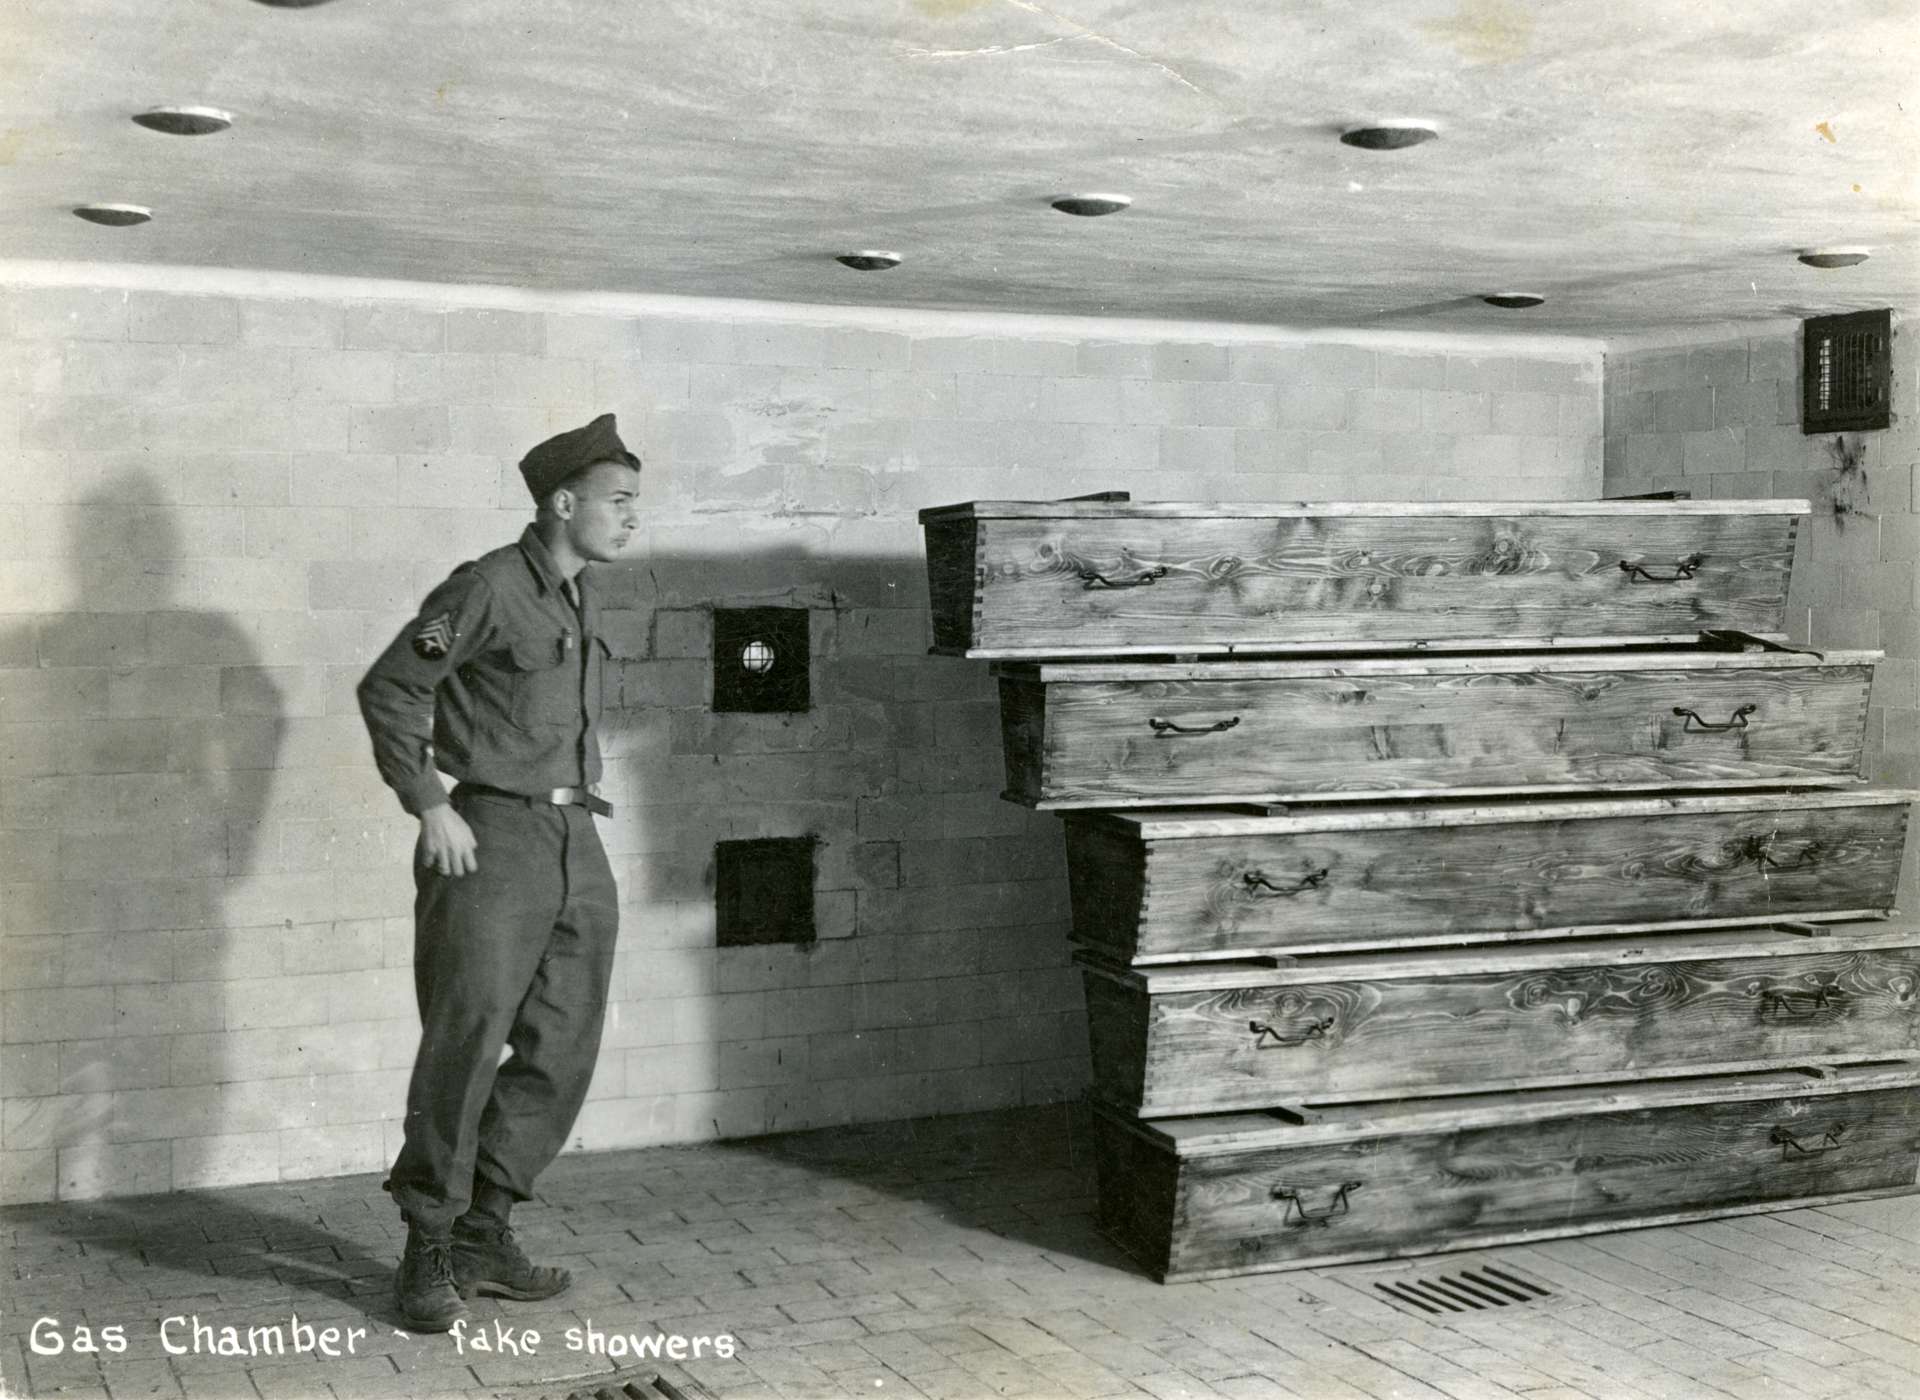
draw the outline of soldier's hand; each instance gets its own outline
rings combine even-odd
[[[420,814],[421,830],[416,855],[418,861],[443,875],[456,877],[475,872],[478,868],[476,839],[465,820],[449,805],[439,805]]]

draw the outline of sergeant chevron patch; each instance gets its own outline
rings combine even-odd
[[[442,613],[424,623],[415,633],[412,644],[417,654],[426,659],[436,659],[444,656],[448,653],[453,637],[450,613]]]

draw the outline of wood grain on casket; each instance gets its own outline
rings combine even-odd
[[[959,520],[925,531],[930,604],[935,652],[964,652],[977,628],[977,535],[972,520]]]
[[[1235,662],[1217,663],[1219,679],[1037,682],[1001,677],[1008,796],[1031,805],[1055,807],[1249,800],[1294,801],[1381,794],[1723,787],[1732,784],[1853,781],[1860,766],[1872,665],[1831,665],[1788,657],[1770,668],[1610,669],[1602,657],[1585,670],[1450,673],[1438,667],[1403,675],[1234,677]]]
[[[1536,1238],[1643,1221],[1677,1211],[1711,1211],[1841,1193],[1912,1187],[1920,1157],[1920,1096],[1903,1088],[1819,1097],[1683,1104],[1559,1118],[1530,1117],[1524,1096],[1515,1096],[1511,1123],[1454,1132],[1390,1135],[1328,1147],[1274,1147],[1182,1159],[1171,1205],[1116,1193],[1110,1225],[1122,1242],[1144,1241],[1143,1258],[1156,1268],[1154,1236],[1166,1219],[1165,1273],[1169,1278],[1306,1265],[1323,1261],[1456,1247],[1523,1233]],[[1320,1225],[1288,1223],[1288,1208],[1275,1192],[1291,1189],[1314,1214],[1324,1213],[1342,1184],[1351,1182],[1347,1210]],[[1777,1129],[1814,1148],[1838,1129],[1830,1150],[1799,1153],[1775,1139]],[[1103,1116],[1104,1142],[1128,1129]]]
[[[1138,929],[1145,896],[1146,847],[1121,830],[1090,823],[1066,823],[1069,903],[1076,932],[1084,925],[1092,939],[1124,940],[1130,950],[1133,932]]]
[[[1758,920],[1886,910],[1893,902],[1907,822],[1906,801],[1864,798],[1858,806],[1798,806],[1783,792],[1772,809],[1714,811],[1712,797],[1667,816],[1518,821],[1507,824],[1139,841],[1145,857],[1140,901],[1128,908],[1130,881],[1102,890],[1102,856],[1125,827],[1095,818],[1069,819],[1067,844],[1074,938],[1118,959],[1289,952],[1622,925],[1649,927],[1741,918]],[[1286,896],[1249,883],[1249,875],[1284,889],[1302,886]]]
[[[998,681],[1001,730],[1006,787],[1003,796],[1035,805],[1048,761],[1046,742],[1046,688],[1041,684],[1020,678],[1004,677]]]
[[[1523,1087],[1684,1066],[1906,1055],[1920,1048],[1920,948],[1816,953],[1769,958],[1645,961],[1635,965],[1466,973],[1149,995],[1138,978],[1130,989],[1094,972],[1087,975],[1095,1089],[1107,1102],[1149,1116],[1211,1112],[1301,1099],[1327,1101],[1444,1093],[1488,1079]]]
[[[1150,644],[1181,651],[1206,646],[1313,641],[1372,644],[1521,636],[1688,637],[1707,627],[1771,633],[1781,628],[1796,520],[1790,515],[1521,515],[1477,517],[1395,517],[982,519],[928,525],[930,559],[936,535],[968,526],[977,533],[976,601],[964,625],[956,611],[939,627],[943,640],[970,628],[969,654],[1047,648],[1083,653]],[[1622,570],[1623,561],[1670,581],[1649,581]]]
[[[1133,500],[1127,492],[1033,501],[982,500],[920,508],[916,517],[922,524],[981,519],[1139,519],[1178,520],[1205,519],[1471,519],[1516,516],[1606,516],[1619,519],[1741,515],[1807,516],[1812,502],[1803,498],[1715,499],[1614,498],[1591,501],[1545,500],[1451,501],[1370,500],[1366,501],[1264,501],[1186,502]]]
[[[1426,1248],[1468,1240],[1477,1232],[1599,1221],[1621,1223],[1659,1211],[1913,1184],[1915,1172],[1916,1097],[1897,1089],[1797,1113],[1799,1106],[1770,1102],[1601,1115],[1320,1153],[1274,1155],[1235,1165],[1216,1157],[1192,1164],[1180,1186],[1189,1233],[1170,1250],[1170,1273],[1288,1256],[1323,1249],[1377,1248],[1414,1240]],[[1362,1181],[1347,1215],[1320,1228],[1285,1227],[1272,1189],[1284,1183],[1318,1202],[1344,1181]],[[1782,1124],[1818,1135],[1841,1127],[1841,1146],[1816,1156],[1795,1156],[1770,1140]]]
[[[1093,1122],[1099,1222],[1102,1228],[1158,1276],[1165,1274],[1169,1251],[1176,1236],[1186,1234],[1179,1189],[1180,1165],[1174,1155],[1099,1113]]]
[[[1087,1007],[1088,1040],[1097,1093],[1111,1103],[1137,1107],[1144,1100],[1146,1075],[1157,1054],[1149,1047],[1150,1019],[1142,993],[1110,978],[1088,973],[1083,980]]]

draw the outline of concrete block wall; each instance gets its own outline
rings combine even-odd
[[[1866,776],[1885,785],[1920,789],[1920,508],[1920,358],[1913,343],[1913,317],[1895,316],[1892,423],[1886,430],[1808,436],[1801,429],[1800,337],[1797,323],[1773,325],[1761,334],[1706,335],[1693,344],[1611,345],[1605,357],[1605,482],[1608,495],[1683,488],[1703,498],[1780,496],[1809,499],[1813,513],[1800,532],[1788,602],[1788,627],[1794,642],[1817,649],[1883,649],[1868,708]],[[1920,909],[1920,841],[1910,841],[1899,895],[1906,910]]]
[[[602,827],[623,888],[623,946],[603,1058],[572,1147],[604,1148],[1055,1100],[1079,1093],[1087,1071],[1080,993],[1064,947],[1065,893],[1057,821],[1002,802],[994,696],[985,666],[930,657],[918,507],[973,498],[1049,497],[1116,488],[1159,499],[1591,497],[1601,484],[1599,347],[1346,337],[738,306],[474,304],[476,297],[303,288],[302,295],[93,286],[0,288],[0,1160],[9,1201],[112,1194],[377,1169],[391,1160],[412,1047],[410,821],[377,780],[351,690],[366,664],[453,565],[514,538],[531,513],[513,464],[533,441],[610,409],[645,457],[646,540],[605,578],[615,650],[607,737],[615,818]],[[817,835],[819,939],[809,947],[715,948],[712,883],[716,839]],[[710,609],[770,603],[811,609],[814,709],[793,717],[709,713]]]

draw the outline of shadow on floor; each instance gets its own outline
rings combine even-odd
[[[894,1214],[923,1218],[924,1222],[991,1232],[1009,1240],[1091,1262],[1134,1268],[1126,1256],[1100,1234],[1094,1221],[1095,1187],[1091,1116],[1082,1104],[1056,1104],[1040,1108],[974,1113],[790,1133],[727,1144],[733,1150],[808,1168],[830,1181],[856,1185],[898,1204],[898,1213],[876,1206],[864,1213],[879,1220]]]
[[[864,1327],[853,1318],[868,1307],[961,1310],[1047,1306],[1066,1287],[1154,1287],[1094,1226],[1090,1117],[1080,1106],[1054,1106],[805,1131],[726,1143],[563,1156],[542,1180],[542,1197],[516,1211],[516,1230],[534,1256],[572,1268],[576,1286],[543,1310],[474,1299],[474,1326],[539,1327],[552,1340],[579,1323],[639,1334],[733,1334],[761,1360]],[[114,1394],[151,1376],[163,1389],[191,1380],[193,1393],[247,1393],[248,1375],[271,1388],[356,1381],[380,1393],[457,1393],[606,1371],[616,1359],[548,1349],[540,1358],[475,1358],[434,1339],[403,1339],[390,1308],[390,1282],[404,1230],[376,1175],[0,1210],[0,1227],[13,1241],[15,1277],[0,1286],[4,1372],[28,1375],[32,1393]],[[291,1313],[310,1324],[371,1327],[377,1355],[321,1367],[309,1356],[278,1376],[260,1360],[181,1355],[162,1349],[158,1324],[165,1316],[191,1316],[219,1328],[285,1324]],[[135,1350],[120,1357],[27,1356],[26,1326],[40,1314],[131,1323]]]
[[[50,1241],[64,1241],[80,1256],[78,1297],[92,1308],[130,1287],[175,1311],[190,1312],[197,1299],[219,1305],[223,1321],[244,1322],[247,1311],[256,1307],[285,1315],[289,1308],[315,1320],[364,1312],[386,1322],[388,1290],[398,1246],[394,1228],[370,1209],[386,1203],[376,1186],[370,1203],[361,1178],[11,1208],[5,1214],[6,1223]],[[295,1203],[309,1208],[297,1214],[286,1213]]]

